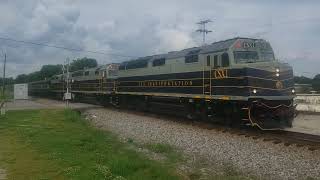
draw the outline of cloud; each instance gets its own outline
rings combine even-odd
[[[198,28],[195,22],[208,17],[214,21],[207,27],[214,31],[208,34],[207,39],[209,43],[237,36],[241,36],[267,39],[271,42],[277,57],[292,64],[296,70],[296,74],[302,74],[307,71],[310,77],[319,72],[317,68],[309,68],[320,66],[318,48],[320,23],[319,1],[310,1],[306,2],[296,1],[220,1],[206,0],[194,1],[190,0],[182,1],[174,0],[152,1],[147,0],[127,1],[108,0],[110,1],[94,0],[89,1],[81,0],[31,0],[27,1],[9,0],[1,0],[0,5],[0,37],[7,37],[80,49],[100,51],[135,56],[143,56],[171,51],[201,45],[202,36],[194,31]],[[85,56],[96,58],[100,64],[111,62],[120,62],[129,58],[107,55],[102,55],[79,52],[71,52],[53,48],[21,44],[0,40],[0,50],[6,51],[8,55],[8,75],[14,76],[23,73],[28,73],[40,69],[41,65],[61,63],[68,57],[72,59]]]
[[[156,35],[159,38],[157,39],[161,39],[160,43],[159,43],[158,47],[155,48],[157,53],[161,53],[162,52],[178,50],[194,46],[195,44],[189,33],[181,31],[174,29],[168,29],[166,30],[159,30]]]

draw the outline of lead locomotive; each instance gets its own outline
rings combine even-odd
[[[108,103],[118,106],[134,107],[140,110],[154,110],[172,112],[193,118],[224,122],[231,125],[249,124],[264,130],[281,129],[291,126],[294,115],[293,99],[295,95],[292,68],[287,64],[281,63],[276,60],[272,49],[269,43],[263,39],[235,38],[213,43],[208,45],[140,58],[124,62],[120,64],[114,64],[92,69],[74,72],[72,76],[71,90],[76,98],[91,95],[95,96],[104,103]],[[64,76],[59,75],[50,80],[30,83],[30,90],[32,94],[39,94],[39,89],[32,87],[41,84],[48,89],[42,89],[42,93],[60,94],[64,93]]]

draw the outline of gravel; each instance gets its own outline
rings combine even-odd
[[[305,179],[309,177],[316,178],[320,178],[320,151],[309,151],[306,147],[286,146],[282,144],[275,144],[268,141],[266,142],[261,139],[255,139],[214,130],[210,130],[186,124],[148,116],[144,116],[112,109],[99,108],[97,109],[88,109],[85,113],[92,123],[98,127],[118,134],[122,138],[129,138],[142,143],[167,143],[180,149],[188,156],[202,161],[204,158],[209,164],[209,168],[211,165],[213,172],[216,165],[221,165],[230,164],[243,173],[265,179]]]

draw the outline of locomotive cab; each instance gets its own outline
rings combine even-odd
[[[238,76],[244,78],[247,92],[247,102],[244,109],[248,112],[247,118],[252,124],[257,126],[262,129],[270,129],[291,127],[295,108],[293,104],[293,99],[295,95],[292,67],[285,63],[280,62],[276,60],[272,49],[269,43],[265,40],[249,39],[238,39],[229,50],[232,69],[240,69]]]
[[[234,46],[230,49],[232,56],[233,68],[241,68],[245,70],[244,75],[249,78],[247,84],[250,88],[249,98],[260,98],[270,100],[285,100],[294,98],[293,79],[293,72],[292,67],[285,63],[282,63],[276,60],[272,49],[269,43],[264,40],[240,39],[235,42]]]
[[[294,114],[295,108],[293,104],[293,99],[295,96],[292,67],[285,63],[280,62],[276,59],[270,43],[262,39],[239,38],[218,42],[205,46],[200,52],[203,56],[203,61],[204,71],[203,76],[204,94],[208,95],[217,103],[210,109],[218,109],[216,113],[223,117],[227,116],[233,112],[241,112],[242,120],[253,126],[257,126],[261,129],[282,129],[291,126]],[[223,107],[221,110],[219,107]]]

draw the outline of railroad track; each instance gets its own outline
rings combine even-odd
[[[283,131],[283,136],[287,138],[288,143],[292,143],[297,145],[298,146],[308,146],[308,149],[313,151],[314,150],[320,150],[320,135],[309,134],[307,133],[298,132],[290,131]]]
[[[107,107],[107,108],[116,110],[116,111],[128,113],[137,115],[146,116],[157,118],[160,118],[164,120],[174,121],[180,123],[182,123],[197,127],[211,130],[220,131],[224,133],[228,133],[234,135],[240,136],[244,136],[248,138],[258,139],[262,139],[264,141],[269,141],[275,144],[283,144],[286,146],[307,147],[309,151],[320,150],[320,135],[316,135],[299,132],[289,131],[284,130],[282,131],[263,131],[251,127],[233,128],[227,127],[223,125],[214,123],[189,120],[178,115],[167,114],[162,112],[144,112],[135,110],[127,109],[120,109],[112,107]],[[82,112],[86,109],[78,109],[78,111]],[[95,103],[89,102],[95,104]]]
[[[282,144],[286,146],[307,147],[306,148],[311,151],[320,150],[320,135],[316,135],[299,132],[289,131],[284,130],[282,131],[263,131],[251,127],[233,128],[227,127],[223,125],[219,124],[215,124],[208,122],[194,121],[184,118],[177,116],[173,116],[165,114],[161,114],[153,112],[142,112],[133,110],[123,109],[117,109],[118,111],[138,115],[144,116],[148,116],[158,118],[165,120],[174,121],[178,123],[182,123],[210,130],[218,131],[238,136],[242,136],[253,139],[257,140],[261,140],[266,142],[269,141],[275,144]]]

